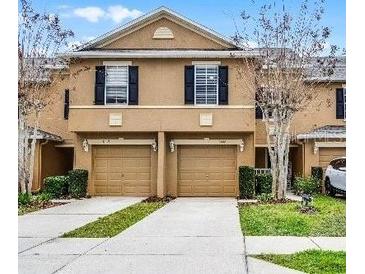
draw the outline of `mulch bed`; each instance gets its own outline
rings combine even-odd
[[[25,206],[18,207],[18,215],[22,215],[40,210],[62,205],[69,203],[67,202],[55,202],[50,201],[46,202],[31,202],[29,205]]]
[[[152,196],[150,197],[149,197],[143,200],[142,203],[146,203],[159,202],[165,202],[167,203],[175,199],[176,199],[176,197],[168,196],[166,196],[162,198],[156,196]]]

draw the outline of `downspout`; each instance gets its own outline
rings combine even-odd
[[[47,144],[48,144],[49,140],[46,140],[42,143],[40,143],[39,153],[38,157],[38,161],[39,165],[38,166],[38,180],[40,181],[39,188],[37,191],[41,190],[42,186],[42,178],[41,180],[42,176],[42,147]]]

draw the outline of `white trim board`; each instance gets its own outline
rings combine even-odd
[[[314,142],[313,151],[314,154],[316,154],[320,148],[346,148],[346,142]]]
[[[132,61],[103,61],[103,65],[106,66],[130,66],[132,65]]]
[[[116,139],[86,139],[88,144],[91,145],[151,145],[156,143],[155,139],[129,139],[120,138]]]
[[[194,105],[189,106],[183,105],[158,106],[152,105],[135,106],[129,105],[123,105],[119,104],[121,105],[77,105],[71,106],[68,108],[73,109],[253,109],[256,107],[253,105],[225,105],[227,106],[220,105],[192,106]]]
[[[243,139],[216,139],[204,138],[202,139],[171,139],[169,143],[171,153],[172,152],[174,152],[177,145],[235,145],[239,146],[241,152],[243,151],[244,147],[244,143]]]
[[[269,146],[266,144],[255,144],[255,147],[262,148],[266,148]],[[289,147],[299,147],[299,145],[297,144],[290,144]]]

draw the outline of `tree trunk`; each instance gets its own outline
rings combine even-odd
[[[26,139],[25,124],[24,117],[20,114],[19,113],[18,128],[19,126],[18,145],[18,183],[20,186],[20,191],[23,193],[27,192],[26,191],[26,184],[25,177],[26,179],[25,173],[26,173],[25,169],[26,145]]]
[[[272,125],[266,120],[267,141],[269,153],[271,164],[271,169],[273,182],[272,185],[272,193],[275,199],[283,199],[286,197],[287,183],[288,170],[289,150],[290,141],[289,130],[289,120],[279,119],[275,117]],[[270,133],[269,135],[271,126],[275,129],[271,137]]]
[[[28,193],[31,193],[33,181],[34,169],[35,153],[36,141],[37,141],[36,137],[38,132],[39,122],[39,113],[36,113],[36,119],[35,124],[33,130],[33,135],[31,141],[30,149],[29,154],[29,174],[27,188]]]

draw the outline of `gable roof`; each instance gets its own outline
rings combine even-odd
[[[346,126],[332,125],[328,125],[321,127],[313,129],[313,130],[306,133],[299,134],[297,135],[297,139],[301,140],[302,139],[319,139],[323,138],[330,139],[336,138],[345,139],[346,137]]]
[[[88,50],[102,45],[108,41],[113,40],[119,36],[139,26],[154,20],[168,16],[173,19],[179,24],[189,28],[193,31],[206,37],[228,48],[237,48],[234,42],[230,39],[218,33],[213,30],[194,21],[166,7],[162,6],[135,19],[108,32],[100,36],[95,39],[88,42],[81,46],[77,51],[84,50]]]

